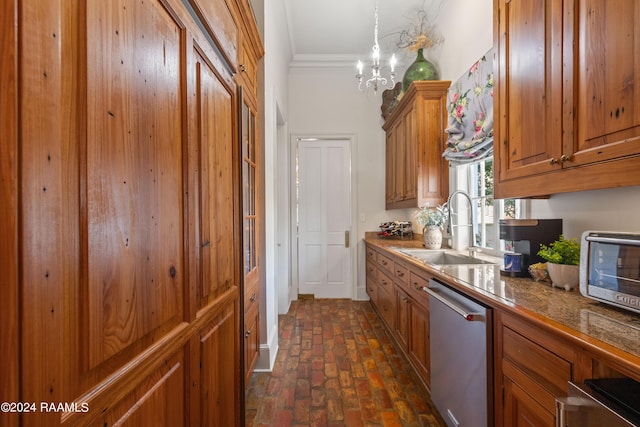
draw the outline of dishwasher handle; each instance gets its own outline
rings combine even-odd
[[[468,321],[481,320],[483,316],[481,313],[471,313],[465,310],[465,308],[461,307],[454,302],[448,299],[434,290],[428,287],[423,287],[423,291],[424,291],[432,297],[438,300],[454,311]]]

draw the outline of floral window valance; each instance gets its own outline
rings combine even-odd
[[[471,66],[468,72],[450,87],[447,100],[448,114],[448,125],[446,130],[448,138],[443,156],[452,163],[466,163],[476,161],[491,156],[493,151],[493,48]]]

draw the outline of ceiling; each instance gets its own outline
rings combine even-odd
[[[284,0],[287,17],[287,21],[294,63],[299,62],[352,63],[358,59],[365,60],[370,56],[374,38],[374,13],[376,0]],[[443,0],[378,0],[378,9],[379,41],[383,60],[395,52],[404,50],[397,47],[401,31],[409,28],[416,19],[420,10],[425,10],[432,21],[436,18]]]

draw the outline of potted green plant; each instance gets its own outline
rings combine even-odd
[[[562,234],[559,239],[549,245],[540,245],[540,249],[537,254],[547,261],[547,269],[553,286],[561,287],[567,290],[573,289],[578,285],[579,281],[580,245],[575,239],[566,239]]]
[[[449,212],[447,205],[439,205],[436,207],[423,206],[416,214],[417,223],[423,226],[423,232],[424,246],[428,249],[440,249],[442,242],[442,227],[448,218]]]

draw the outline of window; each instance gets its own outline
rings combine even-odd
[[[474,208],[473,214],[475,235],[475,245],[482,248],[488,253],[498,254],[502,252],[512,250],[511,242],[499,241],[499,219],[509,218],[514,219],[520,218],[524,210],[524,202],[516,199],[493,199],[493,173],[494,169],[493,158],[491,157],[479,162],[457,166],[457,188],[468,192],[473,202]]]

